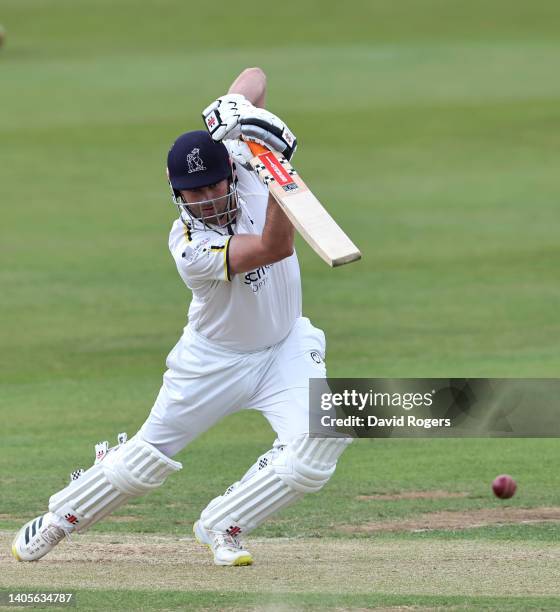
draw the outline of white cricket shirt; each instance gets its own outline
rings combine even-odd
[[[228,244],[232,236],[226,228],[209,229],[199,222],[190,222],[187,227],[179,217],[174,223],[170,231],[169,246],[181,277],[193,294],[188,313],[189,326],[208,339],[229,349],[243,351],[255,351],[274,345],[286,337],[297,319],[302,313],[302,303],[300,273],[296,253],[281,261],[255,270],[230,276],[228,268]],[[268,196],[268,190],[253,172],[237,166],[240,209],[231,230],[235,234],[261,234],[264,226]]]

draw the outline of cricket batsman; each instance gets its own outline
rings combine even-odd
[[[190,131],[178,137],[167,154],[167,172],[173,200],[179,212],[169,234],[169,247],[181,278],[192,293],[187,324],[181,337],[167,358],[163,384],[146,422],[132,439],[120,433],[117,446],[110,448],[107,441],[96,445],[96,459],[91,469],[74,471],[69,485],[50,497],[48,512],[23,525],[12,545],[13,556],[20,561],[35,561],[49,552],[68,534],[85,530],[131,499],[161,486],[169,475],[183,467],[171,457],[224,417],[242,409],[257,409],[266,417],[277,437],[272,445],[237,482],[209,502],[194,525],[195,538],[212,549],[215,564],[227,566],[250,565],[254,560],[240,540],[272,515],[309,493],[320,491],[332,475],[349,438],[309,438],[308,385],[311,377],[325,377],[325,335],[302,315],[300,271],[294,247],[294,227],[247,163],[252,156],[244,141],[253,140],[290,158],[296,149],[296,138],[279,118],[265,109],[266,76],[259,68],[244,69],[226,93],[202,111],[207,131]]]

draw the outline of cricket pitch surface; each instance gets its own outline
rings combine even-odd
[[[49,589],[172,589],[182,591],[229,590],[234,581],[236,590],[249,593],[267,591],[279,593],[311,592],[332,593],[368,593],[484,596],[560,596],[560,543],[430,539],[399,541],[369,539],[254,539],[247,543],[256,560],[253,567],[227,568],[213,566],[209,551],[190,538],[151,535],[93,534],[75,535],[70,542],[64,542],[48,556],[36,563],[18,563],[10,555],[12,532],[1,531],[0,536],[0,586],[38,588],[47,585]]]

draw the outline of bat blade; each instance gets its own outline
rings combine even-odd
[[[254,155],[250,164],[298,231],[315,252],[332,267],[343,265],[361,259],[361,254],[359,250],[322,205],[284,156],[253,142],[246,142]]]

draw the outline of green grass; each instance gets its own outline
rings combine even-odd
[[[556,377],[559,371],[558,196],[560,85],[558,79],[560,5],[553,0],[522,1],[374,0],[286,2],[265,8],[247,2],[206,5],[175,0],[135,2],[131,0],[3,0],[0,19],[9,36],[0,54],[0,245],[2,254],[0,315],[1,529],[14,529],[22,519],[43,510],[50,494],[64,485],[71,469],[91,464],[93,443],[126,430],[131,434],[142,424],[158,391],[166,355],[181,332],[189,298],[167,250],[167,232],[174,217],[163,173],[169,144],[181,131],[201,127],[200,110],[224,90],[242,67],[259,64],[269,73],[269,107],[286,119],[301,141],[294,165],[363,251],[363,262],[332,271],[299,240],[305,312],[327,334],[329,375],[343,377]],[[500,507],[488,492],[495,474],[509,471],[519,480],[519,494],[506,504],[519,507],[559,505],[558,441],[540,440],[387,440],[356,443],[345,455],[332,482],[318,498],[309,497],[258,531],[257,536],[344,536],[336,526],[437,511]],[[119,512],[139,520],[100,524],[95,530],[184,534],[208,499],[240,476],[256,456],[270,446],[272,435],[261,416],[246,412],[213,429],[179,455],[186,469],[160,490]],[[506,609],[547,608],[550,602],[372,595],[302,596],[299,606],[366,606],[400,605],[484,607]],[[429,537],[547,542],[560,539],[558,524],[495,527],[432,533]],[[122,607],[180,608],[183,594],[83,591],[84,606],[101,607],[120,596]],[[358,494],[434,489],[468,493],[467,498],[359,502]],[[275,604],[274,595],[189,594],[189,606],[212,607],[217,600],[242,607]],[[424,538],[423,534],[390,534],[378,538]]]
[[[308,610],[323,609],[327,606],[334,609],[363,609],[394,606],[412,606],[420,611],[424,608],[431,610],[449,608],[463,611],[468,609],[518,611],[531,609],[546,610],[557,610],[558,598],[541,597],[498,598],[480,597],[367,595],[361,594],[319,595],[312,593],[285,594],[271,593],[234,593],[226,591],[211,591],[199,593],[176,591],[134,591],[112,590],[105,591],[91,590],[75,590],[76,606],[81,610],[116,609],[127,610],[131,609],[139,610],[163,609],[168,610],[183,609],[223,610],[224,608],[238,610],[272,609],[287,610]],[[52,610],[65,610],[69,608],[48,607]]]
[[[468,511],[482,508],[555,506],[560,503],[557,463],[558,445],[556,440],[452,440],[410,441],[402,440],[358,441],[346,453],[333,480],[319,497],[309,496],[260,528],[255,535],[276,536],[347,536],[347,532],[338,532],[336,526],[393,519],[441,510]],[[132,520],[101,523],[95,529],[100,532],[161,532],[189,535],[192,524],[210,497],[220,493],[248,468],[254,457],[268,448],[270,435],[256,414],[250,418],[235,417],[203,436],[177,457],[184,463],[183,473],[170,479],[165,487],[145,498],[134,500],[117,513]],[[43,511],[50,494],[64,485],[71,469],[91,465],[93,451],[85,447],[82,433],[73,441],[71,431],[57,439],[54,426],[47,430],[62,444],[55,452],[45,454],[45,442],[38,436],[12,434],[7,436],[3,460],[2,485],[7,490],[17,484],[19,488],[18,495],[8,495],[3,501],[3,512],[13,517],[0,520],[0,529],[16,529],[24,516],[30,518]],[[405,491],[442,490],[467,493],[465,498],[395,500],[359,500],[358,496]],[[500,472],[512,472],[519,484],[519,491],[513,499],[506,502],[495,499],[490,493],[490,482]],[[513,539],[540,539],[541,534],[522,525],[508,530]],[[560,525],[547,526],[545,533],[560,537]],[[18,421],[23,430],[30,428]]]

